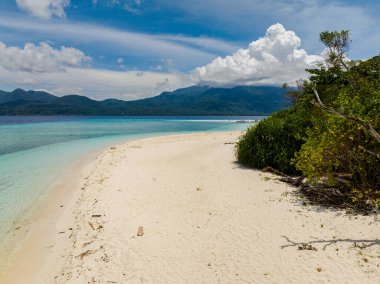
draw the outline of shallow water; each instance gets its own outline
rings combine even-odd
[[[119,142],[146,137],[178,133],[185,133],[201,131],[219,131],[242,130],[247,128],[248,124],[235,123],[238,119],[260,119],[260,117],[166,117],[147,118],[103,117],[56,117],[0,117],[0,242],[4,239],[14,222],[48,190],[51,183],[59,174],[72,163],[89,153]]]

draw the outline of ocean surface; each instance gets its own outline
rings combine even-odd
[[[101,149],[116,143],[140,138],[178,133],[217,131],[245,130],[250,124],[235,122],[239,120],[257,120],[263,117],[135,117],[131,118],[123,117],[77,117],[73,116],[25,117],[0,117],[0,243],[4,240],[12,226],[19,220],[24,212],[34,204],[42,194],[48,194],[52,183],[64,169],[91,152]]]

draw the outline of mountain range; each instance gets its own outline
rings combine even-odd
[[[284,88],[269,86],[238,86],[231,88],[217,88],[206,86],[193,86],[191,87],[179,89],[172,92],[164,92],[157,96],[133,101],[126,101],[115,99],[108,99],[100,101],[94,100],[84,96],[76,95],[68,95],[60,97],[41,91],[27,91],[20,89],[16,89],[12,92],[0,91],[0,115],[181,115],[185,116],[230,115],[267,115],[277,110],[285,108],[286,104],[286,99],[284,95]]]

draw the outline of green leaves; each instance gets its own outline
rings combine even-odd
[[[379,204],[380,196],[380,143],[376,136],[380,131],[380,55],[366,61],[348,62],[346,55],[350,45],[349,31],[333,32],[326,31],[320,34],[320,39],[328,47],[329,52],[326,64],[322,64],[319,69],[306,70],[310,73],[309,83],[305,81],[294,98],[294,106],[289,110],[278,112],[248,130],[245,135],[240,138],[236,148],[237,157],[240,162],[251,167],[262,168],[269,166],[288,174],[303,174],[310,183],[341,189],[357,204],[364,206],[371,204]],[[316,90],[321,101],[317,102],[314,90]]]
[[[291,162],[295,153],[301,149],[301,145],[304,143],[303,139],[306,133],[306,129],[310,126],[310,119],[308,114],[303,108],[295,107],[288,110],[280,111],[271,116],[248,129],[246,133],[241,137],[236,146],[236,154],[238,161],[247,166],[258,168],[264,168],[270,166],[288,174],[295,174],[299,173],[295,167]]]
[[[338,68],[344,67],[347,69],[348,65],[346,57],[346,53],[348,52],[350,43],[351,43],[350,36],[350,32],[347,30],[343,30],[339,32],[335,31],[331,32],[329,31],[325,31],[320,34],[320,41],[325,44],[325,46],[329,49],[327,57],[326,63],[333,67]]]
[[[356,119],[351,120],[341,116],[335,115],[321,109],[318,114],[312,117],[312,126],[308,132],[306,141],[298,152],[294,161],[297,169],[301,171],[309,180],[316,183],[322,181],[330,186],[337,186],[342,177],[347,182],[345,186],[350,188],[356,202],[365,202],[369,198],[375,199],[379,198],[380,176],[380,160],[377,156],[380,152],[380,144],[363,124],[370,124],[376,132],[380,132],[380,81],[378,80],[380,71],[380,57],[376,56],[368,61],[362,62],[344,72],[336,71],[335,67],[325,70],[313,71],[313,84],[318,90],[324,104],[342,114]]]

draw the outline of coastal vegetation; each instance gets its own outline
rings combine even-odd
[[[249,128],[244,135],[238,142],[236,150],[238,160],[243,164],[251,167],[258,168],[272,167],[284,173],[294,175],[300,172],[292,162],[295,153],[299,151],[303,143],[303,138],[306,134],[306,129],[312,124],[305,109],[298,106],[288,109],[279,111],[270,116],[266,119],[261,121],[256,125]]]
[[[265,120],[249,128],[237,143],[236,152],[238,160],[245,165],[257,168],[268,168],[304,179],[304,190],[311,199],[337,206],[346,206],[365,211],[380,205],[380,55],[364,61],[352,61],[347,58],[350,42],[349,31],[333,32],[325,31],[320,34],[320,40],[326,45],[327,51],[326,59],[315,69],[307,70],[310,75],[309,80],[301,82],[297,91],[288,92],[294,105],[288,110],[277,112]]]

